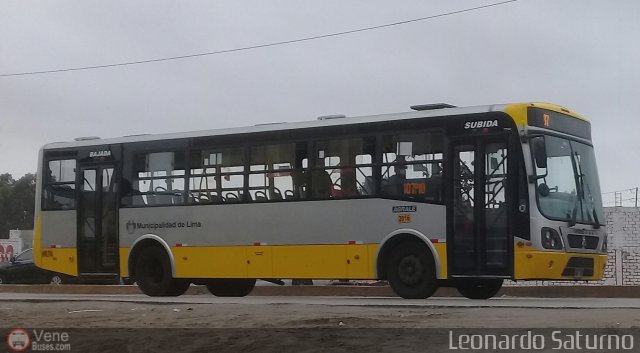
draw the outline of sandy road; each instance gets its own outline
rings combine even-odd
[[[419,301],[394,298],[316,297],[266,297],[220,298],[202,295],[184,296],[177,298],[150,298],[140,295],[56,295],[0,293],[0,321],[5,328],[19,327],[61,329],[70,330],[73,335],[75,347],[95,351],[213,351],[244,351],[248,352],[317,351],[416,351],[416,347],[443,344],[444,335],[421,329],[428,328],[530,329],[535,328],[596,328],[601,329],[640,328],[640,299],[583,299],[497,298],[486,301],[474,301],[461,298],[437,298]]]

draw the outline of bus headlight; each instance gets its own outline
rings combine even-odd
[[[554,229],[543,226],[541,234],[542,236],[541,241],[543,248],[548,249],[559,250],[563,250],[562,242],[559,233]]]

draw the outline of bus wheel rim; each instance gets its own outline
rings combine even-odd
[[[418,257],[413,255],[405,256],[399,263],[398,268],[398,274],[403,283],[411,285],[417,284],[421,279],[423,275],[424,269],[423,263]]]

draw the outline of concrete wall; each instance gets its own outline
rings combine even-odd
[[[27,248],[23,246],[23,240],[21,237],[21,230],[10,230],[9,237],[8,239],[0,239],[0,262],[8,262],[12,256],[15,256]]]
[[[605,214],[607,221],[607,231],[609,235],[609,259],[605,281],[607,284],[626,285],[640,285],[640,208],[630,207],[614,207],[605,209]]]
[[[611,207],[605,209],[605,214],[608,237],[608,259],[604,277],[602,281],[592,282],[569,282],[535,281],[513,283],[512,281],[506,285],[516,285],[520,286],[535,285],[607,285],[630,286],[640,286],[640,208],[630,207]]]

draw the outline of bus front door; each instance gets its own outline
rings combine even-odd
[[[79,276],[92,279],[116,279],[118,275],[118,250],[117,217],[117,185],[116,170],[114,165],[88,165],[80,167],[80,174],[82,178],[78,209],[78,268]]]
[[[512,163],[509,163],[509,147],[508,137],[467,137],[452,140],[450,152],[452,157],[452,164],[450,168],[450,199],[448,203],[448,261],[449,275],[453,277],[477,276],[500,277],[509,277],[511,273],[512,242],[510,236],[511,202],[510,197],[513,193],[510,184]]]

